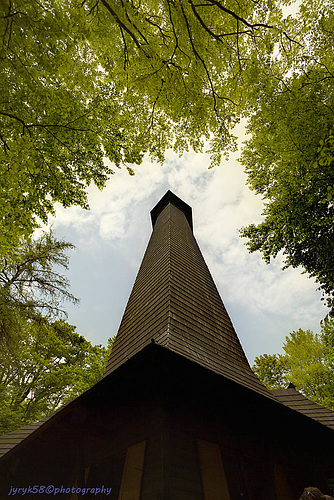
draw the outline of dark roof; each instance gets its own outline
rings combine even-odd
[[[70,406],[76,403],[82,395],[74,400],[66,403],[62,406],[49,415],[34,423],[28,425],[22,428],[20,428],[4,435],[0,436],[0,458],[13,448],[17,446],[32,434],[43,426],[44,424],[49,423],[49,421],[64,412],[65,407],[67,411],[70,407]],[[86,391],[86,395],[87,394],[90,390]]]
[[[123,317],[105,372],[105,377],[152,341],[198,364],[239,384],[273,399],[272,396],[254,374],[251,369],[233,326],[192,232],[187,205],[169,191],[152,211],[154,228]]]
[[[170,203],[172,204],[184,213],[191,229],[193,230],[192,211],[191,207],[169,190],[165,194],[151,211],[151,217],[153,229],[158,216],[163,210]]]
[[[25,439],[38,429],[47,421],[54,415],[48,416],[37,422],[4,435],[0,436],[0,458],[13,448],[19,444]]]
[[[273,396],[282,404],[316,421],[334,430],[334,411],[324,407],[310,400],[293,388],[288,388],[286,389],[279,389],[270,391]]]

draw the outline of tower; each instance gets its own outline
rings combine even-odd
[[[10,485],[52,485],[56,488],[64,487],[63,498],[80,498],[80,492],[89,490],[92,497],[125,500],[233,500],[237,499],[262,500],[291,500],[298,497],[305,485],[313,484],[328,491],[328,483],[334,476],[334,413],[309,401],[293,389],[269,392],[251,370],[236,333],[194,237],[191,208],[169,190],[151,212],[153,231],[125,311],[103,379],[88,391],[43,421],[0,438],[3,456],[0,462],[0,473],[3,477],[2,494],[8,493]],[[107,497],[101,486],[112,489]]]

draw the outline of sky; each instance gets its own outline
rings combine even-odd
[[[139,267],[152,230],[150,216],[150,211],[165,193],[169,189],[191,206],[193,211],[194,234],[250,363],[261,354],[282,352],[282,345],[288,333],[299,328],[319,331],[319,324],[328,311],[320,300],[321,295],[315,283],[298,269],[288,269],[282,272],[282,258],[278,257],[269,265],[265,264],[259,252],[250,254],[239,234],[239,229],[245,225],[261,222],[262,199],[247,187],[242,165],[238,161],[239,152],[231,153],[229,160],[222,160],[220,167],[209,169],[209,157],[205,154],[196,154],[192,150],[181,157],[168,150],[163,166],[146,159],[134,169],[136,173],[132,178],[125,169],[117,169],[102,192],[94,186],[89,187],[89,211],[76,207],[65,209],[58,205],[56,216],[50,220],[57,238],[71,242],[77,247],[70,252],[70,269],[66,274],[71,284],[71,292],[80,299],[80,305],[65,304],[69,323],[77,326],[77,331],[94,344],[106,345],[108,338],[116,334]],[[241,125],[237,131],[241,142],[245,137]]]

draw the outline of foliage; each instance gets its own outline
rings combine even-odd
[[[334,410],[334,319],[324,321],[321,327],[321,334],[316,334],[309,330],[304,331],[300,329],[291,333],[287,336],[283,347],[284,355],[263,355],[256,358],[253,369],[263,383],[270,389],[275,389],[286,386],[291,382],[307,397],[312,400]]]
[[[75,1],[67,2],[54,0],[25,2],[20,0],[1,1],[0,14],[1,59],[0,76],[2,85],[0,116],[2,150],[0,154],[0,176],[1,180],[0,197],[0,243],[4,254],[17,243],[22,234],[27,236],[38,223],[38,217],[46,222],[48,213],[52,212],[54,202],[58,201],[66,207],[75,204],[87,208],[86,186],[93,182],[101,189],[112,171],[103,160],[105,156],[118,167],[123,161],[140,162],[142,154],[146,149],[136,131],[123,116],[116,89],[112,82],[108,82],[95,54],[91,50],[88,38],[90,27],[86,12]]]
[[[289,0],[201,0],[149,0],[117,2],[113,0],[51,0],[39,1],[5,0],[0,5],[0,45],[2,94],[0,100],[0,254],[7,257],[23,236],[28,237],[41,220],[45,221],[57,201],[66,207],[76,204],[88,209],[87,188],[92,181],[101,189],[112,172],[111,165],[127,165],[130,174],[134,173],[131,164],[139,164],[146,152],[155,160],[162,161],[167,147],[181,153],[191,147],[199,152],[209,140],[212,165],[218,165],[221,155],[234,147],[233,128],[241,117],[247,117],[251,136],[243,156],[250,186],[265,199],[264,222],[243,229],[242,234],[249,238],[250,251],[260,250],[267,262],[281,251],[285,254],[287,266],[300,266],[319,282],[329,305],[333,304],[333,162],[333,65],[334,17],[333,0],[303,0],[295,17],[283,15],[282,10],[294,3]]]
[[[130,0],[119,2],[103,0],[51,0],[39,1],[5,0],[0,4],[0,74],[2,91],[0,99],[0,179],[0,245],[2,255],[7,256],[11,248],[19,243],[21,236],[29,236],[41,219],[45,222],[56,201],[67,207],[73,204],[88,208],[86,188],[92,182],[102,189],[111,173],[110,162],[117,166],[128,164],[129,173],[133,173],[130,163],[139,163],[146,152],[162,162],[166,148],[172,147],[180,153],[191,145],[196,151],[202,148],[204,139],[211,138],[212,163],[218,164],[222,152],[232,145],[231,131],[249,97],[245,91],[257,77],[260,68],[266,64],[275,42],[292,44],[286,29],[290,29],[274,0],[263,0],[259,2],[204,0],[200,3],[194,1],[148,0],[135,3]]]
[[[275,354],[271,355],[267,354],[263,354],[263,355],[256,357],[254,361],[253,371],[268,389],[277,389],[283,387],[286,383],[286,377],[287,373],[286,364],[286,359],[283,355]]]
[[[272,49],[274,41],[288,40],[284,30],[285,26],[275,1],[265,0],[260,2],[205,0],[200,3],[186,0],[175,2],[168,0],[153,0],[137,2],[127,1],[118,4],[111,1],[102,0],[84,2],[94,15],[92,23],[98,35],[95,40],[94,49],[100,56],[100,63],[124,94],[126,99],[131,93],[145,110],[145,116],[140,115],[140,121],[135,122],[148,137],[149,142],[158,159],[163,157],[164,148],[174,145],[175,150],[181,152],[190,145],[196,150],[201,149],[204,140],[213,136],[211,153],[215,164],[219,163],[221,152],[231,145],[231,129],[238,119],[246,98],[244,90],[254,78],[254,74]]]
[[[334,204],[334,69],[332,56],[334,44],[334,13],[330,2],[302,2],[295,26],[308,26],[302,48],[293,58],[280,58],[271,62],[271,73],[254,91],[257,107],[250,118],[249,129],[251,136],[243,152],[243,159],[251,188],[265,199],[264,220],[259,225],[252,224],[242,230],[241,234],[249,239],[248,247],[250,251],[260,250],[267,263],[281,251],[285,257],[285,266],[301,267],[319,283],[328,306],[334,310],[334,292],[333,277],[334,259],[333,250]]]
[[[62,405],[75,398],[100,380],[112,345],[111,338],[107,348],[98,345],[94,346],[76,332],[74,327],[62,320],[51,322],[41,316],[36,316],[34,320],[28,320],[23,316],[18,315],[17,322],[19,329],[14,340],[3,339],[1,343],[0,358],[0,399],[1,405],[0,432],[5,433],[38,420],[50,414]]]
[[[68,258],[66,250],[73,248],[72,244],[55,239],[52,232],[44,234],[36,240],[29,238],[21,243],[19,247],[13,249],[10,260],[0,257],[0,336],[10,336],[11,324],[15,324],[16,316],[15,310],[23,312],[28,318],[42,312],[51,315],[63,312],[60,306],[61,301],[69,300],[75,303],[79,301],[70,293],[68,280],[55,269],[60,268],[68,269]]]

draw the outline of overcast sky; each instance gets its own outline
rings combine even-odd
[[[69,316],[68,321],[77,326],[77,331],[95,344],[106,344],[108,338],[116,334],[141,261],[151,233],[150,211],[169,188],[193,208],[194,233],[250,363],[260,354],[280,352],[286,335],[291,331],[301,328],[318,331],[320,322],[328,312],[320,300],[320,295],[314,282],[295,269],[281,270],[282,264],[280,259],[267,266],[259,253],[249,254],[237,231],[244,225],[261,220],[262,200],[247,188],[242,166],[237,162],[238,153],[232,154],[229,161],[223,160],[219,168],[208,170],[209,160],[207,155],[190,152],[181,157],[169,152],[163,166],[147,161],[135,168],[136,175],[131,178],[125,169],[117,170],[102,192],[93,187],[89,189],[90,212],[74,207],[69,209],[57,208],[57,216],[52,222],[57,238],[62,238],[76,245],[76,249],[70,253],[70,269],[67,275],[70,280],[72,293],[81,299],[80,306],[66,305]]]

